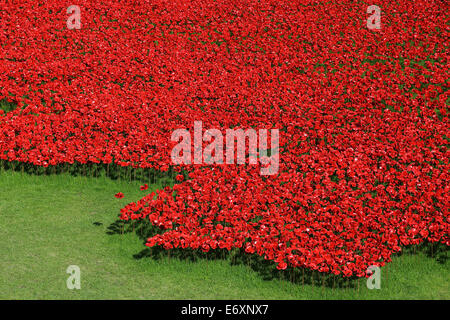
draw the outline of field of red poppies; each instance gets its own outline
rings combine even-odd
[[[0,111],[0,159],[5,163],[19,163],[37,167],[98,166],[105,168],[130,167],[175,172],[177,183],[129,204],[120,211],[122,220],[147,220],[162,231],[147,240],[147,246],[198,249],[204,251],[238,248],[274,262],[279,269],[302,268],[345,276],[364,276],[369,265],[383,266],[403,247],[427,242],[449,244],[449,155],[448,30],[449,22],[446,1],[314,1],[310,0],[182,1],[81,0],[13,1],[0,0],[0,98],[18,107]],[[172,131],[181,128],[192,129],[195,121],[202,121],[204,128],[279,129],[279,170],[276,175],[261,176],[259,164],[175,165],[171,161]],[[368,29],[366,23],[369,5],[378,5],[382,11],[380,29]],[[80,6],[81,29],[69,29],[67,7]]]

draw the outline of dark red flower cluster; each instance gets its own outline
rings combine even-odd
[[[167,187],[123,208],[121,219],[148,219],[165,232],[148,239],[147,246],[195,248],[205,251],[218,248],[240,248],[277,262],[278,268],[301,267],[347,276],[363,276],[369,264],[384,265],[401,247],[427,241],[449,244],[449,169],[448,68],[447,9],[442,1],[337,1],[297,0],[293,1],[255,0],[133,1],[129,0],[75,1],[2,1],[0,13],[0,98],[19,103],[17,110],[0,113],[0,159],[46,166],[64,163],[107,163],[166,171],[171,166],[172,132],[180,127],[192,130],[195,121],[202,121],[205,128],[280,129],[280,167],[277,175],[261,176],[257,165],[206,165],[174,166],[190,173],[188,178],[180,174],[173,188]],[[383,12],[381,30],[368,30],[366,8],[377,4]],[[67,29],[67,7],[75,4],[81,7],[81,29]]]

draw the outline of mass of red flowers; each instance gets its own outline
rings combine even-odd
[[[9,112],[0,111],[0,159],[47,167],[64,163],[105,163],[166,171],[171,167],[180,173],[174,187],[167,187],[121,209],[121,219],[147,219],[164,232],[148,239],[147,246],[209,250],[238,248],[276,262],[278,268],[299,267],[346,276],[363,276],[369,264],[383,266],[401,247],[428,241],[449,244],[449,167],[448,18],[445,2],[436,0],[400,1],[234,0],[154,0],[150,1],[114,0],[94,1],[80,0],[0,1],[0,98],[17,103],[17,108]],[[280,129],[280,166],[277,175],[262,176],[257,165],[193,165],[173,166],[170,155],[173,144],[170,133],[179,128],[193,129],[194,121],[202,121],[206,128]],[[381,29],[371,30],[366,27],[367,8],[376,4],[382,11]],[[67,7],[77,4],[81,9],[81,29],[67,29]]]

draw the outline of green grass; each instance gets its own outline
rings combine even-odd
[[[277,277],[266,280],[261,274],[245,264],[232,264],[230,260],[199,259],[193,262],[164,255],[160,258],[145,257],[138,259],[134,257],[145,249],[143,242],[135,233],[124,233],[108,234],[121,208],[127,203],[141,198],[145,193],[139,190],[140,183],[111,180],[107,178],[74,177],[67,174],[36,176],[8,170],[0,173],[0,254],[0,299],[7,299],[450,299],[449,262],[430,257],[424,252],[396,256],[391,264],[382,270],[381,290],[367,290],[364,278],[352,288],[337,288],[320,286],[320,279],[316,279],[315,285],[296,283]],[[70,290],[66,288],[67,270],[68,265],[78,265],[81,270],[81,290]],[[114,194],[120,191],[125,193],[125,199],[115,199]],[[153,185],[150,189],[154,189],[162,185]]]

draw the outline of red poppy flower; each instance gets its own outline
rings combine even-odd
[[[119,199],[121,199],[125,196],[124,195],[122,192],[118,192],[120,193],[115,194],[115,197]]]

